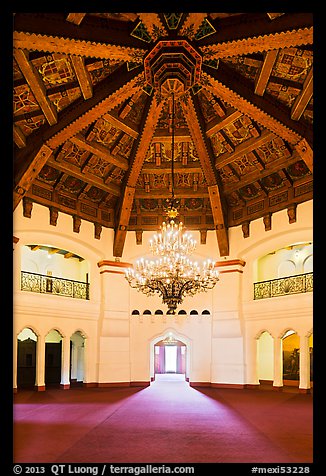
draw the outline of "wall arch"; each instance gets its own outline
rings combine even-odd
[[[191,360],[192,344],[192,340],[177,331],[173,327],[169,327],[162,333],[151,338],[148,343],[149,345],[150,370],[150,376],[152,380],[154,377],[154,348],[157,343],[172,335],[175,339],[180,341],[186,345],[187,352],[186,353],[186,379],[188,378],[191,370],[190,366]]]
[[[270,332],[266,330],[261,330],[256,338],[257,352],[257,376],[258,380],[262,383],[273,382],[274,366],[274,340]]]
[[[303,264],[303,273],[308,273],[313,272],[313,255],[311,254],[304,259]]]
[[[244,246],[238,250],[237,255],[247,263],[243,270],[243,299],[247,301],[253,300],[253,283],[258,281],[258,274],[257,261],[260,257],[264,256],[273,251],[287,246],[291,243],[306,242],[313,242],[313,231],[312,227],[298,227],[295,229],[287,228],[280,232],[276,232],[271,235],[264,234],[262,239],[255,241],[253,239],[248,247],[245,240],[241,241]]]
[[[97,263],[106,258],[105,255],[101,252],[76,236],[73,238],[67,234],[56,230],[54,232],[43,231],[39,229],[35,230],[22,230],[16,229],[15,234],[20,237],[15,250],[17,259],[19,253],[19,260],[21,253],[21,247],[25,246],[31,243],[38,243],[47,244],[62,249],[70,250],[82,257],[88,262],[89,268],[90,296],[90,300],[99,302],[101,299],[101,285],[100,274],[98,271]],[[16,283],[16,288],[20,289],[19,283]],[[20,279],[17,272],[16,280]],[[18,268],[21,269],[21,263]]]

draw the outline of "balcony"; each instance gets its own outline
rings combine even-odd
[[[301,293],[312,292],[313,290],[313,272],[298,275],[281,278],[254,283],[254,300],[276,297],[295,294]]]
[[[56,277],[21,271],[21,290],[26,291],[56,295],[73,298],[89,300],[89,283]]]

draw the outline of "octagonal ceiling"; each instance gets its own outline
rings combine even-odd
[[[244,237],[249,237],[251,220],[262,219],[266,230],[271,229],[273,213],[286,208],[290,223],[295,222],[297,205],[312,198],[313,58],[313,24],[312,13],[15,13],[14,18],[14,98],[13,105],[15,151],[14,156],[14,209],[22,199],[24,216],[31,217],[34,202],[49,208],[49,223],[56,225],[59,213],[72,215],[72,228],[77,234],[84,220],[94,223],[94,236],[100,240],[103,227],[115,228],[113,255],[121,258],[127,230],[135,231],[138,244],[144,230],[156,230],[166,218],[165,200],[171,196],[171,95],[175,95],[175,139],[174,147],[175,195],[180,201],[180,217],[188,229],[199,230],[204,244],[207,230],[215,230],[221,257],[229,255],[228,232],[231,227],[241,225]]]

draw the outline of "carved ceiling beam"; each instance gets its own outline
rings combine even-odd
[[[121,190],[119,186],[114,183],[109,183],[105,184],[103,180],[95,175],[85,171],[81,172],[80,168],[78,166],[65,162],[64,164],[55,160],[51,156],[47,161],[47,165],[48,165],[62,172],[66,172],[68,171],[69,175],[80,180],[111,194],[115,196],[120,196]]]
[[[264,35],[257,38],[251,38],[209,46],[199,48],[204,55],[204,59],[221,59],[229,57],[239,56],[273,50],[283,48],[297,47],[313,43],[313,28],[311,27],[305,29],[296,31],[279,33],[275,35]]]
[[[305,139],[304,139],[295,145],[295,149],[298,154],[299,154],[300,158],[304,161],[312,173],[313,171],[313,150],[311,146],[309,145]]]
[[[26,138],[19,126],[14,125],[13,128],[13,138],[16,145],[20,148],[24,148],[26,145]]]
[[[137,139],[139,134],[137,130],[136,130],[132,127],[128,125],[120,119],[116,117],[109,113],[103,115],[103,119],[104,119],[111,123],[111,124],[127,134],[128,135],[135,139]]]
[[[275,138],[275,134],[266,129],[265,129],[259,137],[253,137],[245,141],[238,145],[232,153],[225,153],[216,158],[215,166],[219,169],[231,163],[237,159],[250,152],[254,150]]]
[[[272,20],[273,20],[285,14],[286,13],[267,13],[268,17]]]
[[[239,77],[235,72],[226,65],[220,62],[218,70],[213,70],[204,65],[203,70],[202,77],[205,82],[205,88],[209,89],[216,95],[264,127],[269,129],[291,144],[295,144],[304,138],[309,142],[312,142],[312,128],[305,123],[297,121],[293,121],[289,116],[287,107],[281,108],[279,104],[277,106],[272,98],[257,96],[252,90],[251,82]]]
[[[158,39],[160,37],[167,36],[168,34],[165,27],[161,21],[160,16],[156,13],[138,13],[139,18],[154,41]]]
[[[278,50],[272,50],[267,52],[266,52],[263,63],[257,76],[255,82],[255,86],[254,93],[260,96],[263,96],[271,74],[272,70],[277,58]]]
[[[292,106],[291,111],[291,118],[294,120],[299,120],[304,111],[308,104],[313,94],[313,69],[312,66],[304,82],[302,91],[297,97]]]
[[[75,73],[82,93],[85,100],[91,98],[93,94],[93,87],[91,77],[85,65],[85,59],[80,56],[70,55],[70,59],[72,63],[73,67]]]
[[[226,127],[232,123],[243,115],[240,111],[235,111],[224,118],[214,125],[210,127],[206,131],[206,133],[207,137],[211,137],[212,135]]]
[[[107,162],[112,164],[124,170],[128,170],[129,166],[128,162],[125,158],[121,157],[116,157],[111,154],[105,146],[95,141],[87,141],[81,134],[77,134],[77,135],[71,138],[70,141],[75,144],[79,147],[90,152],[96,156],[101,158]]]
[[[285,15],[274,22],[269,19],[263,12],[255,16],[257,17],[252,16],[251,21],[244,21],[242,16],[238,17],[237,21],[231,23],[227,20],[221,20],[216,29],[216,33],[200,40],[201,45],[200,49],[207,59],[214,59],[231,57],[272,50],[282,48],[290,48],[309,44],[313,44],[313,13],[292,13]]]
[[[15,183],[13,197],[13,209],[15,209],[28,190],[31,185],[33,181],[37,176],[47,161],[49,157],[52,153],[52,149],[47,146],[48,145],[43,145],[37,152],[33,157],[31,161],[25,165],[24,169],[19,171],[19,175],[16,175],[15,179]]]
[[[147,52],[142,41],[130,35],[133,25],[128,25],[109,18],[102,18],[91,15],[86,15],[80,25],[67,21],[67,14],[63,13],[26,13],[18,12],[14,18],[14,40],[27,42],[30,46],[35,45],[37,51],[59,52],[66,54],[75,54],[85,56],[85,51],[93,51],[90,57],[101,58],[101,52],[108,58],[105,52],[105,47],[114,54],[117,53],[119,56],[113,59],[122,59],[127,57],[130,60],[142,57]],[[53,41],[52,48],[64,48],[64,51],[48,49],[51,45]],[[70,51],[66,49],[68,44],[71,48]],[[120,56],[124,52],[124,57]],[[80,49],[76,48],[78,44]],[[24,48],[27,46],[18,46]],[[133,52],[131,56],[128,55]]]
[[[53,103],[49,100],[46,94],[46,89],[44,84],[38,72],[32,63],[29,61],[28,54],[24,50],[14,48],[14,57],[33,94],[43,113],[46,119],[50,125],[57,124],[57,112],[56,108]]]
[[[286,165],[283,158],[273,161],[271,165],[269,164],[267,169],[259,171],[259,180],[260,180],[274,173],[278,173],[286,182],[285,173],[283,176],[280,169],[283,163],[284,167],[288,167],[301,159],[298,154],[294,153],[291,158],[286,160]],[[250,184],[257,180],[257,170],[253,171],[254,172],[247,173],[243,176],[241,176],[240,181],[236,182],[237,183],[224,184],[223,191],[227,194],[231,193],[238,190],[238,189]]]
[[[145,114],[146,120],[142,128],[142,132],[139,138],[136,151],[131,165],[127,173],[125,181],[125,187],[122,191],[122,199],[118,214],[117,227],[116,225],[113,248],[113,256],[120,257],[122,256],[124,244],[128,227],[137,181],[145,160],[146,155],[150,145],[153,135],[164,105],[164,101],[160,101],[158,96],[156,95],[152,98],[150,106]]]
[[[120,79],[118,74],[114,75],[118,78],[115,82],[112,75],[108,77],[107,87],[110,83],[111,88],[104,88],[102,94],[95,94],[87,101],[82,100],[79,104],[82,112],[77,116],[74,121],[65,124],[64,118],[62,117],[59,124],[64,124],[63,128],[46,142],[48,145],[54,149],[89,125],[112,109],[113,109],[131,96],[138,87],[137,82],[142,75],[137,75],[130,80],[123,84],[129,74],[123,74],[124,66],[115,71],[115,74],[119,69],[121,77]],[[104,83],[102,81],[99,86]]]
[[[102,81],[94,91],[94,96],[87,101],[81,98],[74,103],[71,108],[68,107],[61,112],[60,117],[60,122],[48,128],[41,127],[37,133],[33,136],[33,141],[29,146],[19,150],[15,156],[15,166],[14,207],[16,207],[27,191],[34,178],[36,178],[41,169],[53,151],[67,140],[71,138],[104,114],[118,105],[132,95],[137,87],[137,82],[140,78],[130,72],[126,71],[126,66],[124,65],[113,72],[106,80]],[[46,143],[40,147],[37,145],[43,141]]]
[[[126,65],[123,65],[118,68],[109,76],[94,87],[94,93],[92,97],[86,101],[82,96],[71,105],[61,111],[58,115],[59,122],[52,126],[44,125],[34,132],[32,140],[29,135],[26,139],[26,147],[18,151],[15,155],[15,169],[17,170],[27,162],[45,141],[49,147],[54,149],[79,132],[94,121],[105,114],[110,110],[124,101],[138,89],[137,82],[143,75],[136,75],[134,71],[127,71]]]
[[[47,53],[56,53],[68,55],[78,55],[88,57],[121,61],[134,61],[139,58],[142,58],[146,51],[139,48],[124,47],[103,43],[97,43],[88,41],[65,38],[53,36],[46,36],[38,34],[21,32],[14,31],[13,35],[14,45],[16,49],[24,49],[34,51],[41,51]]]
[[[68,13],[66,20],[77,25],[80,25],[86,14],[87,13]]]
[[[217,237],[220,254],[221,256],[225,256],[229,254],[227,226],[225,218],[215,170],[209,152],[209,148],[202,131],[201,117],[196,112],[195,106],[189,94],[186,94],[180,102],[192,139],[195,145],[208,187],[210,201]]]

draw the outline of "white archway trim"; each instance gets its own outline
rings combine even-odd
[[[157,343],[172,335],[172,337],[184,343],[187,349],[186,354],[186,378],[189,377],[190,371],[190,366],[191,360],[190,358],[192,350],[192,339],[190,339],[184,335],[178,332],[173,328],[169,327],[161,334],[155,336],[148,340],[149,344],[150,362],[150,377],[153,378],[154,376],[154,348]]]

